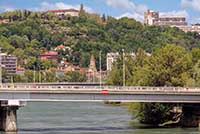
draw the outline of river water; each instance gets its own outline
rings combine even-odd
[[[19,129],[18,134],[199,134],[200,130],[197,128],[186,129],[178,128],[139,128],[131,126],[131,117],[128,112],[126,107],[106,105],[103,103],[76,102],[29,102],[26,106],[19,109],[18,112],[18,127]],[[11,133],[5,133],[8,134],[13,134]]]

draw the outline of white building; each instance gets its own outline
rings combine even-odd
[[[48,10],[47,13],[53,13],[61,17],[64,16],[68,15],[73,16],[74,16],[78,17],[80,12],[85,11],[84,8],[83,3],[82,5],[81,3],[80,8],[79,10],[75,9],[64,9],[52,10]]]
[[[107,59],[106,57],[107,63],[107,71],[111,71],[112,69],[113,64],[117,59],[120,55],[119,55],[118,51],[117,53],[107,53]],[[135,53],[130,53],[126,54],[126,57],[130,57],[129,56],[132,58],[135,58],[136,54],[135,56]]]
[[[67,15],[74,16],[79,16],[79,10],[73,9],[64,9],[60,10],[49,10],[46,12],[51,13],[55,13],[56,15],[63,16]]]
[[[149,25],[164,26],[186,26],[187,24],[186,19],[185,17],[177,16],[161,16],[160,17],[159,12],[150,10],[147,10],[144,14],[144,23]]]
[[[184,31],[185,32],[198,32],[200,35],[200,25],[190,25],[192,26],[186,25],[188,26],[175,26],[178,28]]]
[[[116,61],[119,55],[119,53],[107,53],[107,59],[106,57],[107,65],[107,71],[111,71],[113,63]]]

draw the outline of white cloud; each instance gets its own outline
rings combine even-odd
[[[176,17],[189,17],[189,15],[187,11],[185,10],[180,10],[182,11],[178,11],[164,12],[160,12],[160,17],[173,17],[171,16]]]
[[[144,12],[149,8],[145,5],[141,4],[139,5],[137,5],[136,8],[136,12],[138,12],[144,14]]]
[[[120,18],[124,17],[133,18],[139,21],[143,21],[144,12],[148,9],[146,5],[140,4],[139,5],[135,4],[132,0],[103,0],[108,6],[121,10],[123,12],[125,12],[120,15],[121,16],[115,17],[119,19]]]
[[[181,0],[181,6],[184,7],[191,7],[196,10],[199,11],[200,11],[200,0]]]
[[[127,12],[117,17],[117,19],[123,18],[124,17],[133,18],[137,20],[137,21],[141,21],[141,23],[144,19],[144,16],[140,14],[135,12],[133,13],[131,13]]]
[[[124,8],[128,9],[135,8],[135,4],[130,0],[105,0],[106,4],[109,6],[116,8]]]
[[[200,18],[198,18],[194,17],[196,18],[191,18],[190,20],[190,24],[195,24],[200,22]]]
[[[136,4],[131,0],[103,0],[107,5],[111,7],[116,8],[123,11],[133,11],[137,12],[142,13],[146,10],[147,10],[147,6],[142,4],[136,5],[138,4]]]
[[[11,11],[15,10],[15,8],[8,6],[4,5],[0,5],[0,10],[7,11]]]
[[[79,10],[80,9],[80,5],[72,5],[66,4],[62,2],[52,3],[47,2],[43,2],[40,4],[41,6],[40,10],[44,10],[59,9],[71,9],[71,8]],[[91,8],[86,6],[84,6],[84,8],[87,12],[92,13],[95,11]]]

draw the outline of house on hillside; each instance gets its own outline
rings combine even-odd
[[[43,60],[49,60],[57,62],[58,58],[58,52],[54,51],[48,51],[40,55],[40,59]]]
[[[74,16],[78,17],[80,12],[80,11],[84,11],[84,7],[83,4],[81,4],[80,9],[81,10],[73,9],[74,8],[68,9],[62,9],[52,10],[48,10],[47,13],[53,13],[61,17],[64,16],[68,15],[73,16]]]
[[[68,15],[73,16],[79,16],[79,10],[73,9],[62,9],[60,10],[48,10],[47,13],[53,13],[59,16],[64,16]]]
[[[1,19],[0,17],[0,24],[3,23],[9,23],[9,19]]]

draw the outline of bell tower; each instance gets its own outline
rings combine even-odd
[[[89,71],[93,72],[97,72],[96,66],[95,59],[94,55],[91,55],[89,69]]]

